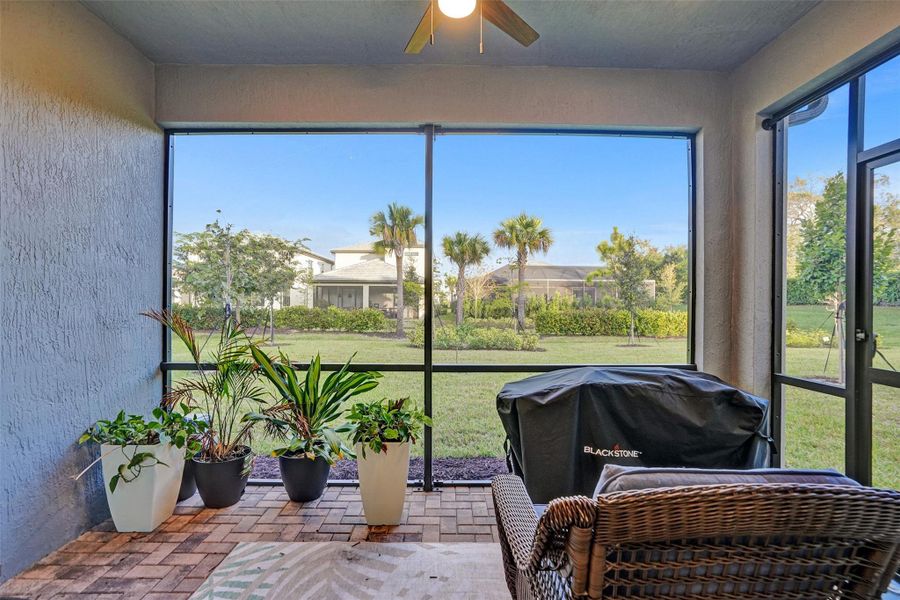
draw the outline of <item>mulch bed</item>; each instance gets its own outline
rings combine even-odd
[[[491,457],[481,457],[477,458],[433,458],[433,473],[434,479],[442,481],[457,480],[487,480],[498,474],[507,473],[507,467],[504,459]],[[280,472],[277,458],[260,456],[255,459],[250,478],[259,479],[272,479],[281,480]],[[357,466],[355,460],[340,460],[332,467],[329,475],[330,479],[340,480],[357,479]],[[424,462],[422,457],[412,457],[410,463],[410,479],[422,479]]]

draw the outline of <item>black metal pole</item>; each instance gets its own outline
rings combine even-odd
[[[173,222],[173,175],[174,153],[174,136],[168,131],[164,131],[163,194],[163,213],[162,217],[163,227],[162,260],[163,265],[161,306],[163,310],[171,310]],[[163,364],[171,361],[171,334],[169,329],[161,324],[161,359]],[[170,390],[172,376],[170,371],[163,369],[161,373],[162,397]]]
[[[433,304],[433,216],[432,208],[433,192],[433,160],[434,124],[429,124],[424,127],[426,140],[425,149],[425,274],[424,295],[425,299],[424,328],[424,410],[428,418],[432,417],[433,342],[432,338]],[[432,467],[433,451],[432,428],[426,427],[424,433],[424,489],[427,493],[433,490],[433,471]]]
[[[868,352],[871,345],[871,263],[870,242],[872,233],[870,204],[867,200],[867,167],[859,163],[859,153],[864,147],[863,135],[864,115],[864,85],[861,78],[851,81],[849,91],[848,163],[847,177],[846,270],[847,299],[846,303],[845,378],[846,399],[845,414],[845,468],[849,475],[864,485],[871,485],[871,383],[868,378]]]
[[[775,444],[776,450],[771,459],[771,467],[782,467],[784,452],[784,406],[782,385],[774,375],[784,371],[784,316],[785,308],[784,289],[785,261],[784,257],[785,247],[786,214],[785,205],[785,190],[787,129],[784,120],[780,120],[773,133],[774,175],[773,249],[772,296],[772,372],[770,414],[771,415],[770,432]]]

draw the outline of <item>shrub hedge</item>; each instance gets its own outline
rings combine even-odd
[[[517,327],[517,322],[515,318],[508,317],[506,318],[483,318],[479,319],[473,318],[466,318],[464,322],[465,324],[473,327],[482,328],[510,329],[515,330]],[[525,323],[525,328],[529,330],[534,330],[534,320],[530,318],[526,318]]]
[[[293,306],[274,310],[275,328],[309,331],[319,330],[323,331],[330,330],[352,332],[390,331],[393,323],[378,309],[363,309],[347,310],[334,307],[322,308],[310,308],[299,306]],[[196,307],[184,305],[175,305],[172,309],[196,329],[206,330],[218,328],[224,315],[222,308],[217,306],[203,307]],[[252,308],[241,310],[241,320],[243,325],[248,328],[264,327],[268,322],[269,316],[267,309]]]
[[[331,330],[353,332],[363,332],[384,331],[389,329],[391,325],[389,320],[380,310],[371,308],[347,310],[334,307],[320,308],[311,308],[299,306],[284,307],[276,312],[275,321],[277,328],[282,328],[300,330]]]
[[[220,306],[192,306],[175,304],[172,311],[187,321],[196,330],[214,330],[220,327],[224,318],[224,309]],[[250,329],[264,326],[268,323],[269,317],[268,310],[264,308],[241,308],[240,317],[244,327]]]
[[[538,336],[533,333],[518,334],[513,329],[483,328],[465,324],[461,327],[449,326],[435,328],[434,332],[433,347],[437,349],[501,350],[511,350],[532,351],[537,350]],[[408,334],[411,344],[417,347],[424,347],[425,331],[423,324],[419,324],[415,329]]]
[[[543,335],[627,336],[629,331],[630,319],[628,311],[619,309],[586,308],[570,310],[538,312],[534,317],[536,332]],[[688,328],[687,311],[664,311],[649,309],[637,310],[635,322],[635,333],[641,336],[662,338],[671,337],[686,337]]]

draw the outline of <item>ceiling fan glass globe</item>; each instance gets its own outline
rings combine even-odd
[[[474,10],[476,6],[476,0],[438,0],[438,6],[441,12],[448,17],[458,19],[469,16]]]

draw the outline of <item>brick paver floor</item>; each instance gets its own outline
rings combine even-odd
[[[173,600],[186,599],[237,544],[244,541],[359,541],[492,542],[498,539],[490,488],[480,487],[450,487],[430,493],[409,489],[402,524],[394,527],[369,528],[365,524],[359,490],[355,487],[329,487],[319,501],[303,504],[291,503],[282,487],[250,486],[239,504],[225,509],[206,509],[197,495],[177,507],[174,515],[153,533],[117,533],[108,520],[41,560],[31,568],[0,586],[0,598],[116,600],[120,599]]]

